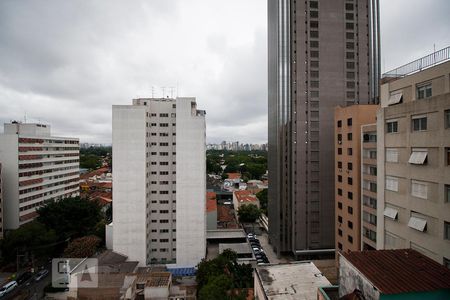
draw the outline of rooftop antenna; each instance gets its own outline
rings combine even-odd
[[[178,82],[177,80],[176,87],[176,96],[178,99],[178,85],[179,87]]]
[[[169,90],[170,88],[171,97],[173,100],[173,96],[175,87],[168,87]]]
[[[24,119],[24,123],[27,123],[27,119],[26,110],[25,112]]]
[[[154,86],[151,87],[152,94],[152,98],[154,98]]]

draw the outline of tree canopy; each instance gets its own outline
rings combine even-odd
[[[256,196],[259,200],[260,204],[261,212],[267,215],[268,201],[268,189],[264,189],[262,190],[256,194]]]
[[[253,287],[253,279],[252,274],[253,270],[250,264],[239,264],[237,261],[237,254],[231,250],[227,249],[215,259],[209,261],[203,260],[198,266],[196,280],[198,284],[199,298],[200,300],[207,299],[237,299],[242,298],[231,291],[234,289],[243,289]]]
[[[238,214],[239,220],[242,223],[246,222],[251,223],[255,222],[259,218],[261,214],[261,211],[256,205],[252,204],[247,204],[245,205],[241,205],[238,210]]]
[[[39,214],[37,220],[47,227],[55,230],[58,236],[63,238],[68,237],[75,238],[95,233],[96,229],[96,226],[103,218],[101,211],[101,207],[98,202],[80,198],[79,197],[78,197],[64,199],[56,202],[51,202],[42,207],[37,210]]]

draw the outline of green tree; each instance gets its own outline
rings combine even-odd
[[[43,224],[33,220],[32,222],[25,224],[17,229],[9,232],[5,237],[1,244],[2,254],[4,261],[8,262],[16,260],[16,255],[19,254],[30,258],[31,254],[35,259],[51,257],[58,242],[57,240],[57,236],[54,230],[47,229]]]
[[[225,274],[221,274],[211,279],[211,281],[199,290],[199,300],[208,300],[212,299],[219,300],[226,300],[232,298],[228,294],[230,289],[233,287],[233,282],[231,278]]]
[[[83,168],[91,170],[94,170],[100,168],[102,164],[102,157],[92,154],[89,154],[85,155],[80,155],[80,167]]]
[[[254,222],[260,217],[261,213],[261,211],[256,205],[252,204],[247,204],[239,207],[238,212],[239,221],[242,223],[245,222],[253,223]]]
[[[101,212],[101,207],[98,202],[80,198],[79,197],[78,197],[64,199],[56,202],[51,202],[42,207],[37,210],[39,214],[37,220],[49,228],[54,229],[59,237],[62,238],[70,237],[75,238],[95,233],[96,229],[96,225],[104,218]]]
[[[267,215],[268,199],[268,189],[264,189],[262,190],[256,194],[256,196],[259,200],[261,209],[262,212]]]
[[[237,262],[237,254],[233,251],[227,249],[215,259],[208,261],[204,260],[199,264],[196,276],[196,280],[198,284],[199,299],[240,299],[242,296],[233,289],[253,288],[253,279],[252,274],[253,270],[251,264],[244,264],[242,265]]]
[[[89,235],[91,236],[87,236],[75,239],[69,243],[67,247],[64,251],[64,256],[66,257],[81,258],[90,257],[94,255],[98,248],[102,240],[98,237],[93,235]]]

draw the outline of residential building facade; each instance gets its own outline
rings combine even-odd
[[[450,62],[445,62],[405,76],[384,79],[385,83],[381,85],[381,108],[377,116],[378,161],[378,202],[377,209],[378,221],[377,248],[393,249],[412,248],[440,263],[450,266],[450,76]]]
[[[362,126],[376,121],[376,112],[379,105],[354,105],[346,107],[336,107],[334,119],[335,123],[335,155],[336,159],[335,166],[335,205],[336,251],[357,251],[361,249],[361,215],[362,211],[361,202],[361,188],[366,186],[362,180],[361,163],[362,159],[361,146],[363,139],[361,132]]]
[[[312,255],[334,255],[334,205],[334,174],[335,157],[334,152],[334,108],[339,105],[368,104],[378,102],[379,57],[378,52],[378,1],[330,0],[320,1],[268,0],[268,15],[269,119],[268,146],[270,153],[268,157],[269,177],[269,239],[277,254],[288,252],[298,257],[308,258]]]
[[[51,125],[31,123],[22,123],[15,122],[8,124],[4,124],[4,132],[0,137],[0,159],[2,163],[3,187],[3,229],[16,229],[20,226],[33,220],[38,215],[36,211],[40,206],[52,201],[57,201],[68,197],[79,196],[79,140],[75,138],[51,136]]]
[[[133,99],[133,105],[117,105],[113,106],[113,224],[113,251],[126,255],[129,259],[138,261],[141,266],[156,263],[175,263],[179,266],[194,266],[204,258],[206,250],[206,208],[205,112],[197,109],[195,98],[160,99],[153,98]]]
[[[361,250],[372,250],[376,249],[377,221],[377,146],[376,142],[377,138],[376,131],[377,133],[376,124],[369,124],[361,126],[361,164],[360,168],[361,176],[361,198],[362,215],[360,215],[361,219]]]

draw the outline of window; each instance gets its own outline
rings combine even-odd
[[[342,189],[339,188],[338,191],[338,195],[342,196],[343,192],[342,193]]]
[[[310,1],[310,8],[317,9],[318,7],[318,2],[316,1]]]
[[[348,212],[349,214],[353,214],[353,209],[350,205],[348,208]]]
[[[415,131],[423,131],[427,130],[427,117],[414,117],[412,120],[412,130]]]
[[[387,121],[386,126],[387,124],[387,133],[397,133],[398,131],[398,121]]]
[[[311,60],[310,63],[310,67],[313,68],[318,68],[319,66],[319,61],[315,60]],[[313,87],[319,87],[319,82],[317,81],[311,81],[311,86]],[[317,83],[316,86],[313,85],[313,82],[316,82]]]
[[[352,23],[346,23],[346,29],[348,30],[352,30],[354,28],[354,24]]]
[[[342,236],[342,230],[340,229],[338,229],[338,235],[341,236]]]
[[[377,223],[377,216],[364,211],[363,214],[363,221],[364,221],[373,225],[376,225]]]
[[[351,243],[353,243],[353,237],[349,235],[348,236],[348,241]]]
[[[338,208],[341,209],[342,209],[342,202],[338,202]]]
[[[386,151],[386,161],[389,162],[393,162],[397,163],[398,161],[398,155],[399,157],[398,149],[394,148],[387,148]]]
[[[313,18],[318,18],[318,11],[310,11],[310,17]]]
[[[167,123],[160,123],[160,125],[159,123],[160,127],[168,127],[169,124]]]
[[[450,185],[445,185],[445,202],[450,203]]]
[[[338,175],[338,182],[342,182],[342,176],[340,175]]]
[[[425,149],[414,148],[413,147],[412,152],[408,161],[411,164],[421,165],[426,164],[427,160],[428,151]]]
[[[353,10],[353,6],[354,7],[352,3],[346,3],[345,5],[345,9],[348,10]]]
[[[450,110],[446,110],[444,113],[445,121],[445,128],[450,128]]]
[[[450,148],[445,148],[446,162],[447,166],[449,166],[450,164]]]
[[[411,194],[412,196],[424,199],[427,199],[427,187],[428,187],[427,183],[413,180],[411,182]]]
[[[342,140],[342,134],[338,134],[337,137],[338,143],[341,144]]]
[[[311,97],[314,98],[318,98],[319,96],[319,91],[311,91]]]
[[[167,133],[161,133],[158,135],[163,136],[165,136],[166,137],[170,135]]]
[[[317,31],[310,31],[310,37],[313,38],[318,38],[319,36],[319,32]]]
[[[354,43],[352,42],[347,42],[346,44],[346,48],[349,49],[354,49]]]
[[[353,225],[352,221],[348,221],[348,227],[351,229],[353,229]]]
[[[338,161],[338,168],[341,169],[342,169],[342,162],[340,161]]]
[[[348,165],[347,166],[348,170],[353,170],[353,166],[351,162],[350,162],[346,164]]]
[[[354,18],[354,14],[352,13],[346,13],[346,19],[349,20],[353,20]]]
[[[353,181],[351,177],[349,177],[348,180],[348,184],[351,185],[353,184]]]
[[[311,71],[310,73],[310,77],[313,78],[318,78],[319,76],[319,71]]]
[[[169,116],[168,113],[160,113],[160,115],[158,116],[163,117],[168,117]]]
[[[338,155],[341,155],[342,153],[342,148],[338,148]]]
[[[342,216],[338,216],[338,222],[341,223],[342,223],[343,219],[342,220]]]
[[[318,28],[319,27],[318,22],[319,21],[310,21],[310,27],[313,28]]]
[[[337,123],[337,127],[340,128],[342,127],[342,120],[338,120]]]
[[[377,207],[377,200],[374,198],[364,195],[363,196],[363,204],[368,207],[376,209]]]
[[[354,56],[354,52],[346,52],[346,58],[349,59],[353,59],[355,55]]]
[[[319,81],[310,81],[310,86],[313,88],[318,88],[319,86]]]
[[[417,97],[418,99],[422,99],[427,98],[432,96],[432,88],[431,83],[423,85],[417,87]]]
[[[349,39],[354,39],[354,33],[352,32],[347,32],[346,34],[346,38]]]
[[[347,121],[347,126],[352,126],[352,118],[348,118]]]
[[[348,141],[352,141],[352,133],[348,133],[347,135],[347,139]]]
[[[443,260],[443,265],[446,267],[450,269],[450,259],[444,257]]]
[[[450,224],[449,222],[445,222],[444,220],[444,237],[446,240],[450,240]]]
[[[338,244],[338,249],[341,250],[343,249],[343,247],[341,243],[339,241]]]
[[[386,176],[385,182],[386,190],[397,192],[398,192],[398,178],[389,176]]]
[[[347,194],[348,199],[353,200],[353,193],[352,192],[348,192],[348,196]]]
[[[352,148],[348,148],[347,151],[347,153],[350,157],[352,154]]]

